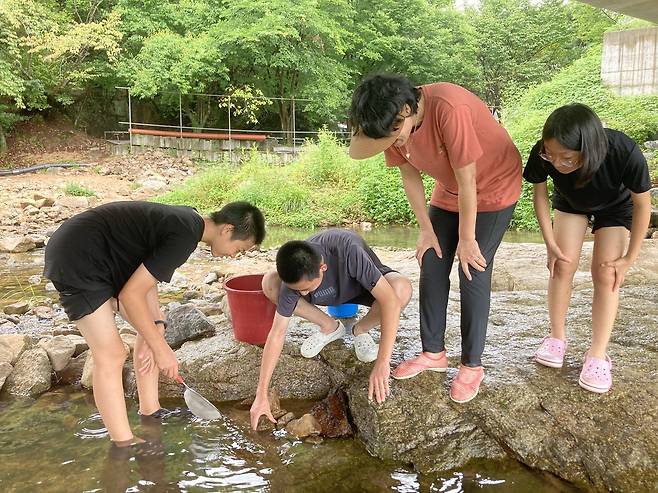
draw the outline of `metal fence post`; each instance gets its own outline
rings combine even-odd
[[[131,103],[131,99],[130,88],[127,88],[128,100],[128,108],[129,130],[129,140],[130,154],[134,153],[133,152],[133,146],[132,131],[131,133],[132,127],[132,120]]]
[[[293,140],[293,156],[295,155],[296,149],[296,127],[295,106],[295,102],[294,95],[291,99],[292,120]]]

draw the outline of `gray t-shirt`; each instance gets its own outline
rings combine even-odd
[[[359,235],[349,230],[337,229],[329,229],[313,235],[306,240],[322,257],[327,269],[324,273],[322,282],[317,289],[303,297],[310,303],[323,306],[336,305],[349,302],[371,291],[375,286],[383,274],[393,271],[382,263]],[[277,312],[284,317],[291,317],[302,294],[289,288],[286,284],[282,283],[277,306]]]

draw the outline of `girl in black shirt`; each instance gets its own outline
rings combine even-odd
[[[626,273],[636,260],[650,220],[651,206],[649,191],[651,187],[647,163],[635,142],[621,132],[603,128],[600,118],[584,104],[571,104],[559,108],[550,115],[543,128],[542,138],[532,149],[523,175],[526,180],[534,184],[533,197],[535,211],[547,249],[547,265],[549,272],[548,302],[551,333],[544,338],[535,356],[537,363],[556,368],[562,367],[566,343],[565,321],[571,295],[573,277],[577,268],[588,222],[592,220],[592,231],[595,235],[591,270],[594,289],[592,308],[592,344],[586,354],[579,381],[580,386],[593,392],[604,393],[612,387],[611,361],[606,352],[618,307],[620,286]],[[552,203],[555,216],[551,225],[546,179],[550,175],[554,188]]]

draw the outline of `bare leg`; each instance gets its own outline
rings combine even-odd
[[[338,323],[331,317],[316,306],[301,298],[298,302],[294,314],[314,324],[318,325],[323,333],[330,333],[336,330]],[[282,282],[276,271],[270,271],[263,277],[262,285],[265,296],[276,305],[278,302],[279,293]]]
[[[87,342],[94,360],[93,381],[93,393],[96,405],[112,441],[117,442],[126,442],[134,439],[128,420],[122,380],[122,373],[123,365],[127,356],[123,342],[119,336],[115,323],[111,300],[108,300],[94,312],[76,321],[76,325]]]
[[[410,301],[412,293],[412,287],[410,282],[407,278],[396,272],[391,272],[385,275],[385,278],[393,288],[401,303],[402,309],[404,309]],[[354,324],[353,329],[354,336],[367,332],[381,324],[381,307],[379,302],[375,301],[366,315]]]
[[[592,308],[592,345],[588,353],[593,358],[604,359],[616,316],[619,302],[619,289],[612,291],[615,279],[614,268],[600,266],[603,262],[615,260],[624,254],[628,239],[628,231],[623,227],[607,227],[596,230],[591,270],[594,289]]]
[[[571,214],[555,210],[553,229],[556,241],[561,251],[572,262],[557,261],[554,268],[554,278],[549,278],[548,293],[548,304],[551,332],[551,337],[565,341],[566,337],[565,324],[572,291],[573,278],[577,269],[587,224],[587,217],[583,215]]]
[[[146,343],[145,339],[138,333],[133,354],[133,363],[138,393],[139,403],[139,412],[143,415],[149,415],[155,412],[161,408],[159,401],[159,370],[155,364],[147,374],[141,374],[138,370],[141,363],[137,358]],[[160,308],[156,286],[147,293],[147,303],[152,316],[154,320],[161,320],[165,318]],[[119,311],[122,317],[137,330],[133,323],[129,320],[121,305]],[[158,324],[156,326],[160,333],[164,334],[164,328]]]

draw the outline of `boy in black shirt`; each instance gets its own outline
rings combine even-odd
[[[309,358],[316,356],[327,343],[342,338],[346,331],[344,326],[317,307],[350,303],[372,307],[370,311],[353,326],[355,352],[358,359],[365,362],[377,361],[371,374],[369,384],[369,398],[376,397],[377,402],[382,402],[389,394],[388,379],[390,372],[389,364],[399,322],[400,311],[409,303],[412,292],[411,281],[383,264],[360,236],[348,230],[332,229],[315,234],[305,241],[291,241],[281,246],[276,259],[277,270],[266,274],[263,280],[263,289],[267,297],[277,305],[277,312],[264,351],[256,399],[251,407],[251,422],[254,430],[262,414],[273,420],[267,395],[270,380],[282,348],[290,318],[293,313],[318,325],[320,329],[304,341],[301,349],[302,355]],[[374,342],[368,331],[381,323],[381,348]]]
[[[245,202],[234,202],[205,218],[190,207],[174,206],[145,202],[115,202],[96,207],[68,219],[55,232],[46,246],[44,275],[52,281],[59,293],[62,306],[85,338],[94,358],[93,389],[96,404],[113,443],[121,447],[143,441],[134,436],[129,425],[122,385],[122,369],[126,356],[123,344],[116,329],[114,316],[116,311],[138,331],[134,352],[134,363],[139,399],[139,414],[156,416],[161,413],[158,397],[158,375],[160,370],[172,379],[178,376],[178,366],[175,355],[164,339],[165,321],[158,302],[157,283],[170,281],[175,269],[185,262],[201,241],[209,245],[213,256],[225,255],[232,256],[262,242],[265,234],[263,215],[257,208]]]
[[[551,335],[544,338],[535,356],[537,363],[556,368],[562,367],[566,343],[565,321],[571,295],[573,277],[577,267],[588,222],[592,220],[592,231],[595,236],[591,270],[594,289],[592,308],[592,344],[587,352],[579,381],[580,386],[592,392],[605,393],[612,387],[611,361],[606,352],[617,311],[620,287],[627,271],[635,261],[648,228],[651,211],[649,191],[651,186],[646,160],[634,141],[621,132],[604,128],[596,114],[584,104],[572,104],[556,109],[546,121],[540,141],[532,149],[523,175],[526,180],[534,184],[534,207],[547,249],[547,266],[550,273],[548,298]],[[552,177],[554,188],[553,199],[554,219],[551,225],[546,182],[548,176]]]

